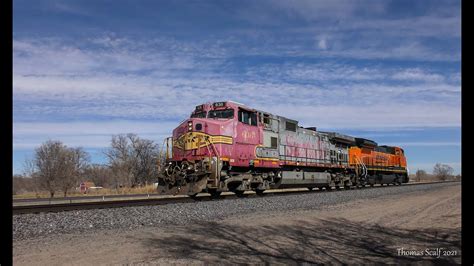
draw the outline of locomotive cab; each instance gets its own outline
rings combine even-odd
[[[173,132],[173,148],[171,161],[194,160],[199,160],[203,157],[212,155],[215,156],[224,152],[220,144],[232,144],[233,127],[232,124],[235,119],[235,113],[234,108],[225,104],[225,102],[217,102],[219,103],[198,105],[192,113],[189,118],[182,122]],[[209,148],[213,148],[212,152]]]
[[[164,173],[164,183],[171,184],[175,187],[185,187],[181,184],[193,183],[197,180],[201,180],[199,176],[207,176],[208,183],[197,186],[208,190],[219,189],[221,182],[227,180],[230,176],[229,169],[234,168],[250,167],[254,165],[263,165],[260,161],[255,159],[256,153],[260,153],[260,148],[256,148],[263,145],[262,130],[264,126],[262,113],[235,102],[227,101],[202,104],[195,107],[189,118],[183,121],[178,127],[173,130],[171,156],[167,158],[167,166]],[[200,189],[185,188],[193,193]],[[180,178],[184,180],[180,185],[176,185]]]
[[[204,104],[196,106],[190,117],[191,118],[214,119],[233,119],[235,115],[234,114],[234,108],[231,107],[226,105],[226,102],[217,102],[212,104]]]

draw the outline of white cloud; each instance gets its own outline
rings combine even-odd
[[[45,5],[44,8],[47,12],[52,12],[50,11],[56,12],[67,13],[76,15],[89,16],[91,15],[91,10],[87,9],[82,6],[75,4],[71,1],[67,2],[55,0],[51,0],[44,3],[37,3],[41,5]]]
[[[461,36],[461,20],[459,15],[454,13],[449,16],[440,16],[436,14],[432,14],[424,16],[411,17],[395,19],[355,19],[351,20],[351,23],[346,23],[342,26],[344,30],[354,30],[375,31],[388,37],[404,36],[404,38],[411,37],[430,37],[457,38]]]
[[[98,147],[109,141],[111,134],[130,131],[156,137],[171,133],[178,121],[187,117],[196,105],[206,102],[233,100],[280,115],[299,120],[302,125],[326,128],[350,128],[382,130],[386,128],[460,126],[460,85],[449,84],[460,73],[439,73],[423,68],[400,69],[396,68],[360,67],[339,63],[293,63],[256,65],[248,68],[245,74],[236,79],[236,73],[221,72],[224,65],[202,58],[199,46],[174,42],[174,47],[163,51],[148,44],[144,45],[125,38],[107,36],[94,41],[108,49],[79,48],[56,40],[14,40],[14,73],[13,80],[14,106],[14,149],[36,146],[48,138],[57,138],[69,141],[71,144]],[[93,122],[102,119],[140,120],[155,121],[151,124],[144,123],[138,124]],[[50,124],[56,120],[82,120],[89,122]],[[155,40],[157,47],[163,47],[162,43],[171,44],[166,40]],[[417,84],[388,83],[393,81],[406,80]],[[219,61],[225,53],[218,51]],[[153,125],[160,125],[156,132]],[[38,121],[31,124],[25,121]],[[182,49],[189,52],[179,53]]]
[[[330,117],[335,115],[352,119],[363,119],[370,115],[373,124],[384,124],[387,119],[382,116],[374,117],[370,112],[390,112],[390,123],[398,126],[409,125],[437,125],[444,126],[459,125],[460,109],[459,86],[445,85],[379,85],[375,83],[348,85],[327,85],[323,87],[309,84],[303,85],[283,83],[250,81],[246,82],[239,82],[226,79],[156,79],[148,77],[116,77],[112,76],[75,78],[63,77],[54,78],[42,77],[29,77],[15,76],[14,81],[14,113],[34,116],[47,112],[60,115],[67,113],[70,117],[79,116],[107,116],[125,119],[130,118],[136,119],[157,117],[162,118],[176,118],[188,115],[194,106],[202,102],[220,99],[230,99],[240,101],[266,109],[271,108],[285,116],[304,117],[304,112],[291,112],[291,109],[308,108],[308,113],[327,113],[323,108],[331,110]],[[435,100],[426,101],[416,96],[431,95]],[[38,102],[38,104],[20,105],[21,100]],[[337,117],[332,117],[333,124],[340,124],[346,122],[337,122]],[[399,99],[398,103],[393,103],[393,99]],[[51,102],[46,106],[42,102]],[[371,104],[368,109],[366,104]]]
[[[354,42],[351,46],[345,45],[338,51],[331,50],[326,52],[326,56],[331,57],[343,57],[361,59],[400,59],[418,61],[438,61],[455,62],[460,60],[460,50],[453,50],[448,49],[441,51],[436,51],[431,48],[416,41],[403,41],[403,43],[387,44],[383,43],[367,47],[364,43],[354,44]]]
[[[429,127],[450,126],[455,127],[460,126],[461,118],[460,108],[456,107],[433,105],[416,106],[412,105],[383,103],[370,106],[360,106],[354,105],[350,106],[344,105],[310,105],[300,106],[280,104],[269,109],[275,113],[288,117],[298,119],[305,126],[314,126],[326,128],[376,129],[385,128],[416,127]]]
[[[384,143],[384,145],[394,146],[411,147],[434,147],[453,146],[459,147],[461,146],[461,142],[460,141],[458,142],[409,142],[389,143]]]
[[[179,69],[191,69],[197,66],[188,52],[182,53],[183,50],[192,50],[194,47],[179,47],[173,40],[159,39],[148,41],[144,44],[124,38],[111,38],[108,34],[102,37],[90,39],[88,43],[68,44],[56,39],[19,40],[15,39],[13,45],[13,70],[15,74],[28,75],[83,75],[98,72],[104,72],[108,73],[119,72],[132,73],[138,71],[154,71],[158,69],[169,72]],[[99,44],[96,48],[90,46],[90,44]],[[151,49],[152,44],[155,48]]]
[[[371,36],[398,37],[428,37],[445,38],[461,36],[461,24],[460,7],[454,2],[450,5],[439,5],[438,10],[432,6],[427,5],[425,13],[418,15],[398,16],[393,14],[385,1],[348,1],[344,0],[338,1],[314,1],[310,0],[296,1],[271,1],[259,1],[261,6],[256,7],[251,5],[245,11],[241,11],[244,19],[258,23],[262,22],[260,17],[265,17],[274,25],[280,25],[283,29],[288,28],[286,25],[288,20],[299,19],[311,22],[293,28],[289,26],[289,31],[308,32],[316,32],[347,33],[362,32]]]
[[[269,11],[275,10],[279,11],[283,10],[288,17],[293,18],[295,17],[304,19],[308,21],[313,21],[325,19],[341,19],[355,16],[355,13],[361,9],[371,12],[373,14],[378,14],[384,11],[384,5],[379,1],[365,1],[363,6],[358,1],[348,0],[317,1],[309,0],[292,1],[278,0],[273,0],[266,3],[271,7]]]
[[[437,73],[432,71],[428,68],[424,69],[420,68],[411,68],[401,69],[397,67],[391,67],[369,66],[359,67],[355,65],[323,62],[324,63],[313,63],[309,64],[301,63],[267,64],[260,66],[256,66],[249,69],[246,74],[253,77],[267,77],[270,79],[275,79],[275,76],[290,78],[301,81],[310,80],[319,81],[331,81],[335,82],[344,80],[357,82],[361,81],[381,83],[394,82],[399,83],[400,80],[408,82],[414,82],[419,83],[421,82],[430,83],[430,85],[445,85],[454,86],[448,84],[447,81],[455,81],[460,78],[460,73]]]
[[[417,69],[407,69],[396,73],[392,75],[393,80],[394,79],[401,80],[413,80],[417,81],[434,82],[440,82],[444,81],[445,78],[441,75],[439,74],[427,73],[420,69],[416,68]]]
[[[328,49],[327,48],[327,42],[326,38],[321,38],[318,43],[318,45],[319,49],[324,50]]]
[[[151,139],[156,141],[160,144],[164,138],[171,135],[172,129],[176,127],[177,122],[166,122],[162,121],[150,122],[114,121],[106,122],[102,121],[94,122],[18,122],[13,124],[13,146],[15,150],[30,149],[37,147],[42,143],[49,139],[60,140],[69,146],[81,146],[87,148],[98,148],[107,147],[110,143],[112,136],[119,134],[136,133],[141,137]]]
[[[286,49],[295,44],[294,39],[302,39],[306,36],[331,35],[331,52],[327,56],[358,58],[397,58],[433,61],[460,61],[460,48],[461,26],[460,6],[455,2],[448,4],[427,4],[424,14],[401,16],[392,11],[387,1],[271,1],[260,1],[247,6],[244,10],[239,10],[240,18],[258,25],[278,27],[278,31],[289,38],[291,44]],[[295,54],[306,55],[313,55],[307,47],[295,47],[292,51],[275,51],[276,49],[268,49],[258,50],[259,54],[266,54],[274,51],[278,54],[285,52],[289,55]],[[266,34],[260,41],[266,43],[273,39]],[[435,50],[431,48],[440,43],[446,48]],[[316,40],[316,48],[320,42],[322,46],[324,41]],[[296,20],[301,22],[296,26],[292,23]],[[448,41],[459,46],[447,45]],[[281,46],[281,39],[276,41]]]

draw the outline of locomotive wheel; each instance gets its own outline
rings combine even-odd
[[[315,188],[312,187],[308,187],[308,190],[311,191]]]
[[[262,196],[265,194],[262,192],[266,191],[261,189],[256,189],[255,191],[258,196]]]

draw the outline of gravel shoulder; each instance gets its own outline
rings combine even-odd
[[[285,264],[314,263],[407,263],[422,261],[429,263],[460,263],[461,201],[461,183],[426,185],[321,193],[204,202],[159,206],[134,207],[109,210],[88,210],[65,213],[14,216],[14,265],[106,264],[210,264],[260,263]]]

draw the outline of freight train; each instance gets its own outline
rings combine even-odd
[[[300,127],[298,121],[253,108],[231,101],[201,104],[195,107],[189,118],[184,120],[178,127],[173,130],[172,137],[166,138],[166,163],[161,172],[158,183],[159,192],[165,194],[182,194],[193,196],[204,191],[215,197],[219,196],[221,192],[230,191],[242,196],[244,192],[252,190],[259,194],[268,189],[301,187],[311,189],[351,188],[377,184],[393,184],[397,185],[408,182],[408,175],[406,159],[402,147],[380,146],[374,141],[333,132],[318,131],[315,127]]]

